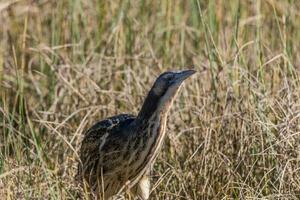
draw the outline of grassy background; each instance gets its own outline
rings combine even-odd
[[[300,87],[299,83],[300,63],[300,2],[296,0],[251,0],[213,1],[204,0],[176,1],[103,1],[63,0],[57,1],[1,0],[0,5],[0,80],[1,84],[0,119],[0,196],[5,199],[75,199],[78,189],[72,180],[76,172],[76,160],[82,132],[95,121],[119,113],[137,114],[144,97],[155,78],[163,71],[189,68],[193,65],[198,72],[185,84],[171,111],[167,130],[168,134],[163,150],[154,166],[151,199],[162,199],[240,198],[295,199],[300,198]]]

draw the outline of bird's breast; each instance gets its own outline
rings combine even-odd
[[[128,174],[131,180],[138,180],[140,176],[142,176],[146,169],[150,167],[151,164],[155,159],[163,143],[164,138],[165,134],[166,120],[166,116],[159,114],[155,114],[144,124],[138,133],[136,133],[134,145],[131,147],[132,155],[128,162],[130,170],[129,174]]]

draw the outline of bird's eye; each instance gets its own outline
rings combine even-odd
[[[170,73],[170,75],[165,78],[169,81],[172,80],[172,76],[173,77]]]

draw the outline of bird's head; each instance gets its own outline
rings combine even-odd
[[[168,111],[179,90],[180,87],[184,81],[185,80],[197,71],[193,70],[182,70],[184,71],[170,72],[165,72],[160,75],[156,80],[153,85],[145,101],[142,109],[140,114],[147,115],[152,113],[156,111],[161,112]]]
[[[163,97],[168,98],[172,98],[173,95],[175,95],[179,88],[182,84],[184,80],[191,76],[191,75],[195,73],[195,71],[193,70],[183,70],[185,71],[171,72],[165,72],[160,75],[156,80],[151,90],[155,95],[161,98]]]

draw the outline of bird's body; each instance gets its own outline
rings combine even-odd
[[[176,73],[172,72],[168,72],[161,75],[156,81],[149,93],[137,117],[131,115],[123,114],[112,117],[96,123],[86,132],[81,146],[80,155],[81,162],[79,163],[78,176],[85,180],[94,194],[102,199],[107,199],[125,190],[130,189],[134,195],[138,196],[143,199],[148,199],[150,192],[150,182],[149,177],[150,169],[161,147],[164,140],[168,112],[173,101],[183,80],[195,72],[191,70]],[[179,73],[178,77],[174,76]]]

